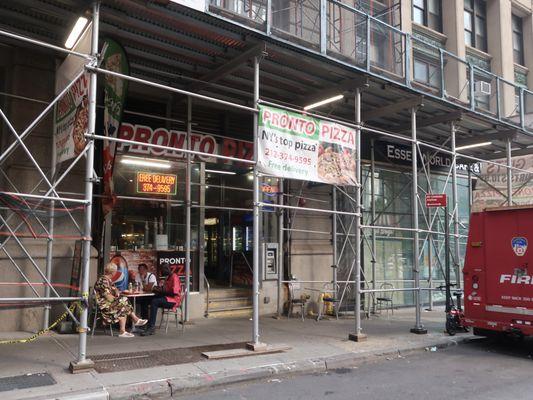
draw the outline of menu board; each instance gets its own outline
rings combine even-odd
[[[261,172],[272,176],[341,185],[356,185],[356,130],[347,126],[301,114],[266,106],[260,106],[258,133],[258,167]]]

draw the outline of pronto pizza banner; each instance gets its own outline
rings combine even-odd
[[[341,185],[356,185],[356,130],[347,126],[301,114],[266,106],[260,106],[258,130],[258,167],[261,172],[272,176]]]

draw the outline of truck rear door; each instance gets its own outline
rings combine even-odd
[[[531,273],[533,272],[532,249],[528,249],[529,240],[533,240],[533,209],[517,209],[513,210],[490,211],[486,213],[485,228],[485,246],[486,261],[484,282],[487,286],[486,295],[486,304],[489,308],[493,305],[505,307],[508,313],[517,308],[531,307],[531,291],[533,287],[531,280]]]

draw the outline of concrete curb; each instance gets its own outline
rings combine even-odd
[[[109,400],[110,396],[108,392],[105,388],[96,388],[96,389],[80,391],[72,392],[68,392],[50,395],[46,395],[28,398],[25,398],[25,400],[48,400],[52,399],[57,400]]]
[[[394,356],[400,356],[434,347],[441,349],[455,346],[472,338],[471,335],[449,338],[445,337],[435,341],[422,344],[409,345],[385,351],[350,352],[316,359],[310,359],[279,363],[239,370],[227,370],[214,373],[205,373],[184,377],[142,382],[126,385],[108,387],[109,399],[116,400],[124,400],[154,398],[168,398],[177,393],[207,389],[222,385],[232,384],[264,379],[285,375],[324,372],[335,369],[355,367],[364,362],[373,361]],[[82,400],[82,397],[72,397],[67,400]]]

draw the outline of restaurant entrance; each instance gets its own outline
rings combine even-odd
[[[204,273],[212,288],[249,287],[252,283],[252,271],[251,267],[252,257],[252,186],[251,175],[247,169],[231,168],[215,164],[207,164],[205,171],[205,203],[204,236]]]
[[[220,211],[206,213],[205,226],[205,274],[212,287],[250,287],[252,283],[252,271],[251,267],[252,253],[252,227],[251,214],[241,211]]]

